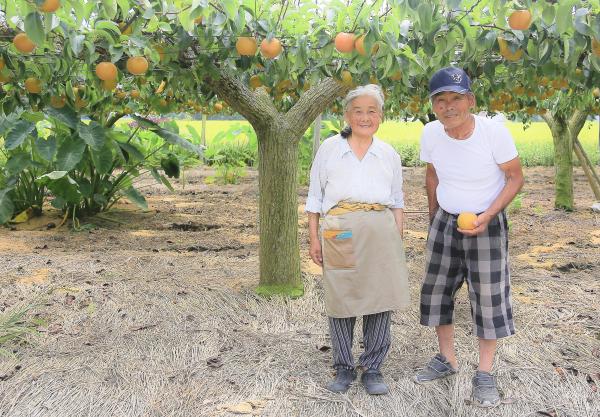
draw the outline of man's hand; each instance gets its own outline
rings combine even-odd
[[[467,236],[475,236],[483,232],[487,229],[488,225],[493,218],[493,217],[489,215],[485,213],[481,213],[473,223],[476,227],[473,229],[465,229],[457,228],[457,230]]]
[[[315,240],[311,240],[309,248],[309,254],[314,263],[322,267],[323,265],[323,260],[321,244],[319,240],[317,239],[313,239]]]

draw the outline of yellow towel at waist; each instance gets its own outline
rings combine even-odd
[[[381,211],[386,210],[387,206],[377,203],[367,203],[353,202],[341,201],[327,212],[327,215],[339,215],[344,214],[349,212],[360,211]]]

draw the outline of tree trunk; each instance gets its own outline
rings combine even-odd
[[[279,112],[266,92],[260,89],[253,92],[235,76],[221,70],[217,79],[206,79],[212,90],[249,121],[257,134],[259,153],[259,232],[260,236],[259,257],[260,282],[256,291],[261,295],[270,296],[276,294],[299,296],[303,294],[303,286],[301,278],[298,233],[297,170],[300,138],[314,120],[339,96],[345,93],[349,88],[331,79],[327,79],[305,92],[291,109],[285,114]]]
[[[572,139],[569,133],[566,119],[554,116],[546,113],[543,117],[549,126],[552,134],[554,146],[555,192],[555,208],[571,211],[573,208],[573,158]]]
[[[577,137],[585,122],[587,114],[576,109],[568,119],[562,115],[546,112],[542,116],[550,128],[552,134],[554,146],[555,188],[555,208],[572,211],[574,206],[573,183],[573,138]]]
[[[302,134],[283,133],[280,127],[274,126],[270,130],[257,132],[259,147],[259,222],[260,244],[259,254],[260,264],[260,284],[257,290],[258,294],[269,296],[276,293],[299,297],[304,293],[300,273],[300,264],[298,234],[297,168],[299,151],[298,142]]]

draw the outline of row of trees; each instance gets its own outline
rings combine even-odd
[[[540,114],[551,128],[555,147],[556,175],[556,208],[573,209],[573,149],[600,195],[599,181],[576,139],[588,115],[598,113],[599,103],[592,89],[600,83],[600,1],[462,0],[313,1],[195,0],[113,0],[91,1],[69,0],[20,0],[2,3],[0,17],[0,68],[3,151],[8,158],[0,190],[0,213],[6,219],[32,190],[55,195],[53,203],[68,213],[92,207],[91,212],[105,209],[122,194],[142,203],[132,181],[146,158],[130,137],[123,137],[114,123],[126,114],[135,114],[140,123],[168,141],[198,151],[173,132],[144,120],[143,115],[184,109],[192,111],[226,105],[243,116],[253,125],[259,140],[260,278],[259,293],[302,293],[297,227],[297,168],[299,139],[315,118],[355,85],[376,81],[385,89],[387,116],[431,120],[426,81],[435,70],[451,64],[463,67],[470,73],[480,109],[504,113],[526,120]],[[117,72],[101,81],[96,71],[100,63],[114,63]],[[127,66],[129,57],[144,57],[149,69]],[[152,170],[157,180],[169,184],[162,172]],[[33,45],[24,42],[23,33]],[[41,204],[30,199],[26,204]]]

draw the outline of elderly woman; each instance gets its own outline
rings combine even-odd
[[[353,333],[356,317],[362,315],[364,351],[359,358],[359,365],[362,370],[361,380],[368,394],[386,394],[388,389],[379,370],[391,344],[390,329],[391,311],[405,307],[409,301],[406,264],[402,240],[404,203],[402,187],[402,170],[400,156],[391,146],[374,137],[382,120],[384,99],[380,86],[369,84],[350,91],[344,101],[344,118],[348,125],[340,134],[326,139],[319,149],[312,166],[306,209],[309,218],[310,256],[315,263],[323,267],[326,310],[328,314],[336,378],[326,387],[332,392],[346,392],[357,375],[352,353]],[[319,220],[322,215],[321,239],[319,239]]]

